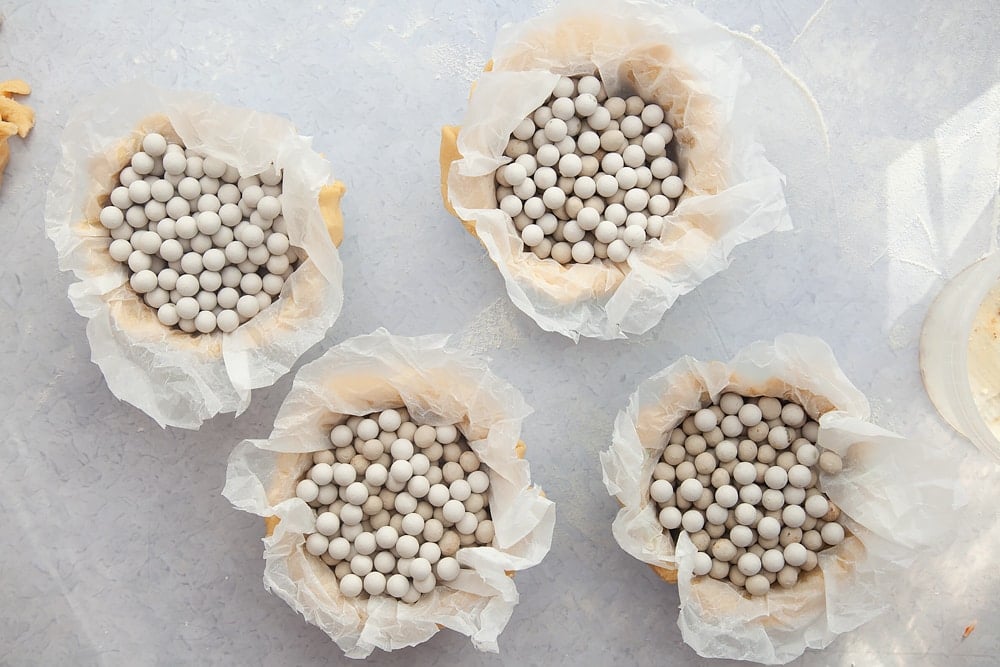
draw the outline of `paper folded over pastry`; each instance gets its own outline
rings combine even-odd
[[[311,148],[311,139],[299,135],[291,122],[277,116],[226,106],[206,94],[161,89],[137,82],[104,92],[82,103],[74,112],[62,138],[63,156],[49,186],[45,217],[47,234],[56,246],[61,270],[73,271],[77,279],[68,292],[76,311],[88,319],[87,332],[94,362],[100,367],[113,394],[141,409],[160,424],[196,429],[204,420],[222,412],[241,412],[249,406],[251,389],[268,386],[289,370],[301,354],[322,339],[339,314],[343,299],[342,266],[335,243],[343,237],[343,222],[338,205],[345,188],[332,180],[329,162]],[[128,268],[112,259],[107,250],[111,240],[98,218],[120,171],[139,148],[143,134],[153,131],[224,161],[246,175],[258,174],[272,163],[283,172],[282,209],[291,243],[308,255],[291,276],[274,303],[233,332],[193,335],[161,324],[156,315],[128,285]]]
[[[447,127],[442,131],[441,162],[444,203],[483,244],[502,273],[512,302],[544,328],[577,340],[580,336],[610,339],[645,332],[655,325],[678,297],[729,265],[731,251],[738,245],[772,231],[791,229],[780,173],[768,162],[756,137],[757,110],[749,106],[745,94],[750,82],[740,63],[731,35],[692,9],[618,0],[578,0],[566,3],[539,17],[499,32],[491,66],[475,84],[461,128]],[[560,75],[588,74],[598,72],[611,94],[636,95],[664,106],[667,120],[675,130],[676,157],[686,188],[675,210],[667,216],[663,234],[632,253],[626,264],[562,265],[527,252],[508,215],[497,207],[494,171],[511,160],[503,154],[514,127],[547,99]]]
[[[611,447],[601,455],[605,486],[622,504],[611,529],[622,549],[654,567],[665,580],[678,582],[681,608],[678,623],[685,641],[702,656],[780,664],[792,660],[808,648],[824,648],[839,634],[854,629],[885,611],[898,576],[922,548],[940,541],[953,521],[962,493],[957,484],[959,462],[932,443],[909,439],[870,424],[868,399],[845,377],[828,346],[817,338],[783,334],[772,343],[756,342],[738,353],[730,362],[701,362],[686,356],[641,384],[615,422]],[[841,521],[851,534],[841,545],[819,552],[819,566],[788,589],[773,588],[767,596],[750,598],[725,581],[693,576],[694,545],[683,531],[676,545],[660,524],[649,491],[653,470],[665,447],[664,435],[706,400],[715,400],[727,390],[746,396],[774,396],[799,403],[819,425],[818,445],[844,457],[844,469],[836,475],[819,474],[819,487],[841,510]]]
[[[410,338],[391,336],[383,329],[348,340],[301,368],[266,440],[246,440],[230,456],[224,495],[238,508],[268,518],[269,536],[264,540],[265,586],[329,635],[351,658],[365,658],[376,648],[387,651],[424,642],[444,627],[466,634],[480,650],[498,652],[497,637],[507,624],[519,597],[510,573],[539,564],[549,550],[554,524],[554,506],[532,482],[519,435],[522,421],[531,411],[515,388],[493,375],[482,360],[447,347],[448,338],[437,336]],[[312,452],[331,448],[329,432],[349,417],[405,406],[414,422],[439,426],[456,424],[490,474],[489,508],[496,533],[493,547],[460,548],[456,557],[464,567],[457,579],[439,586],[412,605],[390,597],[348,598],[340,594],[335,574],[325,563],[304,551],[305,533],[315,527],[315,512],[295,494],[295,485],[312,464]]]

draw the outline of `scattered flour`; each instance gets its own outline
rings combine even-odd
[[[455,337],[458,348],[481,354],[493,350],[515,347],[523,341],[525,336],[516,323],[518,312],[508,298],[504,296],[499,298],[477,314]]]

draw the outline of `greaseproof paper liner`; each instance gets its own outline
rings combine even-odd
[[[890,590],[900,571],[911,563],[918,549],[940,542],[962,494],[956,484],[958,464],[932,443],[911,440],[870,424],[868,399],[841,372],[829,347],[817,338],[784,334],[771,343],[756,342],[740,352],[728,363],[683,358],[641,384],[615,422],[611,448],[601,454],[605,486],[622,504],[611,529],[623,550],[666,573],[676,572],[681,607],[678,622],[684,640],[702,656],[779,664],[791,661],[807,648],[825,648],[838,634],[854,629],[884,611],[891,602]],[[842,510],[841,521],[851,534],[842,544],[818,553],[819,566],[788,590],[774,586],[766,597],[747,599],[730,583],[705,576],[693,577],[694,546],[683,531],[676,545],[659,523],[649,492],[653,469],[666,444],[664,436],[689,413],[729,390],[748,396],[775,396],[800,403],[819,424],[818,446],[842,455],[845,467],[838,475],[819,474],[819,488]]]
[[[332,638],[350,658],[365,658],[376,648],[388,651],[425,642],[443,626],[468,635],[479,650],[498,652],[497,638],[509,620],[519,595],[509,573],[537,565],[549,550],[554,523],[554,506],[530,480],[529,465],[517,454],[521,421],[531,412],[518,391],[492,374],[481,359],[447,348],[447,337],[431,336],[413,338],[395,337],[380,329],[372,334],[349,339],[300,369],[267,440],[246,440],[230,456],[224,495],[238,508],[267,518],[274,532],[264,540],[264,585]],[[312,464],[312,452],[333,448],[328,437],[333,426],[352,416],[405,406],[415,422],[437,425],[456,424],[490,472],[489,505],[496,535],[493,547],[461,548],[456,557],[465,568],[454,582],[443,583],[412,605],[382,595],[365,599],[343,597],[331,568],[304,550],[305,532],[314,526],[315,511],[295,495],[295,485]]]
[[[751,82],[742,68],[731,35],[691,8],[614,0],[572,0],[533,20],[503,29],[497,38],[492,67],[476,82],[461,129],[444,128],[441,155],[445,204],[480,239],[503,275],[511,300],[543,328],[578,340],[579,336],[612,339],[645,332],[655,325],[678,297],[728,266],[734,247],[771,231],[791,229],[779,171],[767,161],[755,135],[757,112],[744,97]],[[502,155],[514,128],[550,95],[559,75],[589,74],[598,71],[611,95],[635,94],[665,107],[667,120],[675,130],[674,148],[685,190],[675,210],[667,216],[662,236],[633,251],[625,265],[560,265],[553,260],[541,260],[525,248],[509,216],[497,208],[494,170],[512,160]]]
[[[343,301],[342,264],[330,234],[339,240],[343,230],[338,203],[344,187],[337,182],[324,193],[330,230],[321,211],[320,193],[331,180],[330,164],[311,148],[311,139],[299,135],[288,119],[224,105],[208,94],[158,89],[143,83],[132,83],[104,92],[83,102],[75,111],[62,137],[63,156],[50,183],[46,208],[46,233],[56,246],[60,270],[73,271],[78,281],[70,286],[69,296],[77,312],[88,319],[87,331],[93,357],[113,394],[143,410],[161,425],[197,429],[202,421],[224,411],[240,413],[249,406],[251,389],[268,386],[289,370],[299,356],[322,338],[338,316]],[[233,332],[195,335],[161,325],[156,315],[128,285],[128,268],[112,259],[107,250],[111,240],[98,218],[120,170],[139,149],[144,132],[159,131],[171,140],[221,159],[247,176],[259,173],[272,163],[283,172],[282,210],[291,244],[308,254],[283,287],[278,300]]]

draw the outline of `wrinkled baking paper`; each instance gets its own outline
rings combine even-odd
[[[497,37],[492,70],[483,74],[475,86],[457,141],[462,158],[452,163],[447,181],[449,201],[460,218],[475,223],[475,232],[502,273],[512,302],[544,328],[578,340],[579,336],[612,339],[645,332],[655,325],[678,297],[728,266],[734,247],[771,231],[791,229],[779,171],[767,161],[754,133],[758,111],[748,103],[749,78],[743,70],[731,35],[692,9],[617,0],[584,0],[564,3],[540,17],[503,29]],[[502,154],[515,126],[549,97],[559,75],[589,74],[597,70],[612,95],[636,94],[663,105],[675,133],[676,157],[686,188],[676,209],[667,216],[662,236],[633,251],[625,265],[561,265],[526,252],[509,216],[497,208],[494,169],[512,160]]]
[[[933,443],[908,439],[870,424],[868,399],[841,372],[828,345],[816,338],[784,334],[771,343],[756,342],[738,353],[731,362],[701,362],[686,356],[641,384],[615,422],[611,449],[601,454],[605,485],[623,506],[613,522],[613,535],[624,550],[643,562],[677,571],[681,609],[678,621],[685,642],[703,656],[779,664],[791,661],[807,648],[825,648],[838,634],[854,629],[887,609],[896,575],[911,563],[918,549],[939,542],[963,496],[957,485],[957,462]],[[800,403],[814,420],[820,414],[818,445],[843,456],[844,470],[836,475],[819,474],[819,487],[842,511],[841,521],[851,534],[841,545],[818,553],[819,568],[805,575],[790,589],[773,588],[765,598],[747,599],[730,584],[705,576],[692,578],[694,546],[683,532],[676,545],[659,523],[649,491],[653,469],[665,446],[664,435],[706,400],[716,400],[725,390],[751,396],[772,395]]]
[[[87,330],[93,361],[100,367],[113,394],[146,412],[161,425],[197,429],[204,420],[222,412],[243,412],[250,403],[251,389],[267,386],[287,372],[302,353],[322,339],[339,314],[343,300],[342,265],[317,203],[320,190],[331,181],[330,164],[311,148],[311,139],[299,136],[291,122],[277,116],[223,105],[210,95],[161,89],[142,83],[130,83],[88,99],[74,111],[62,137],[62,157],[49,187],[45,218],[47,234],[57,248],[60,270],[73,271],[78,281],[69,287],[69,296],[77,312],[88,319]],[[309,254],[285,284],[277,301],[232,333],[193,335],[161,325],[156,315],[128,285],[128,268],[112,259],[107,251],[111,239],[97,217],[122,168],[139,147],[144,133],[155,130],[237,167],[242,175],[256,175],[273,162],[283,173],[282,207],[291,243]]]
[[[349,339],[305,366],[296,375],[293,387],[280,409],[269,439],[242,441],[230,457],[224,494],[238,509],[279,520],[272,535],[264,539],[265,586],[328,634],[350,658],[365,658],[376,648],[388,651],[425,642],[443,626],[468,635],[479,650],[498,652],[497,638],[509,620],[519,596],[512,578],[505,574],[537,565],[549,550],[554,523],[554,506],[530,480],[529,465],[515,454],[522,421],[531,411],[517,390],[491,373],[483,360],[447,347],[447,337],[431,336],[413,338],[395,337],[380,329],[372,334]],[[312,463],[312,452],[333,448],[328,437],[331,429],[351,416],[405,406],[414,421],[438,426],[456,423],[471,447],[490,470],[489,506],[496,533],[494,547],[461,548],[456,557],[466,568],[455,581],[442,584],[412,605],[384,595],[363,599],[342,597],[333,570],[304,550],[305,531],[314,529],[315,512],[295,494],[295,485]]]

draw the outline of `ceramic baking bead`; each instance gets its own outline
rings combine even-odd
[[[821,495],[814,495],[805,499],[805,510],[809,517],[820,518],[827,514],[829,507],[827,499]]]
[[[778,426],[780,427],[771,428],[768,434],[768,443],[777,450],[781,450],[787,448],[790,444],[789,434],[787,428]]]
[[[328,554],[333,558],[337,560],[343,560],[349,556],[351,549],[351,544],[345,537],[336,537],[329,540]]]
[[[795,567],[800,567],[806,562],[808,550],[802,543],[792,543],[784,547],[783,552],[783,556],[786,564]]]
[[[703,485],[696,478],[690,478],[683,481],[680,486],[678,491],[680,496],[689,502],[693,502],[699,499],[703,490]]]
[[[657,480],[652,483],[650,487],[650,495],[653,500],[660,503],[666,502],[672,498],[674,494],[673,486],[669,481],[663,480]]]
[[[729,485],[725,485],[716,490],[714,497],[716,502],[723,507],[727,509],[736,506],[739,500],[739,494],[735,487]]]
[[[730,530],[730,539],[735,546],[739,548],[745,548],[750,546],[755,541],[755,536],[752,529],[746,525],[738,525],[732,527]]]
[[[788,527],[795,528],[802,526],[806,516],[805,510],[800,505],[786,505],[782,511],[781,518],[782,522]]]
[[[771,489],[779,490],[784,488],[788,482],[788,474],[784,469],[779,466],[772,466],[767,469],[764,478],[765,484]]]
[[[353,482],[346,488],[344,500],[354,505],[361,505],[368,499],[368,488],[361,482]]]
[[[374,534],[369,532],[362,532],[354,537],[353,543],[357,553],[368,556],[374,553],[377,546]]]
[[[805,465],[797,464],[789,468],[787,475],[788,483],[795,487],[804,488],[810,484],[812,475],[811,471]]]
[[[682,515],[680,510],[675,507],[665,507],[660,512],[658,516],[658,520],[663,527],[669,530],[672,530],[680,527],[682,520]]]
[[[733,478],[738,484],[745,485],[753,483],[756,478],[756,470],[753,464],[747,461],[742,461],[737,463],[733,470]]]
[[[411,464],[405,460],[395,460],[392,464],[389,470],[389,476],[397,482],[405,484],[409,480],[413,473]]]
[[[395,459],[408,461],[414,455],[414,445],[408,440],[400,438],[395,440],[390,447],[391,456]],[[412,463],[411,465],[411,473],[412,471]]]
[[[279,199],[273,196],[263,196],[258,202],[256,209],[259,214],[266,220],[272,220],[280,214],[281,208]]]
[[[338,447],[345,447],[353,442],[354,434],[348,426],[341,424],[333,428],[330,437],[331,443]]]
[[[169,303],[160,307],[157,311],[157,316],[160,322],[166,326],[172,326],[177,324],[180,320],[175,304]]]
[[[756,597],[767,595],[770,588],[770,582],[765,576],[758,574],[747,578],[745,585],[747,592]]]
[[[777,549],[767,549],[764,553],[760,560],[763,569],[769,572],[773,572],[775,573],[781,570],[785,565],[784,557],[781,551]]]
[[[427,496],[430,488],[430,484],[426,477],[422,476],[413,476],[407,483],[407,492],[415,498],[423,498]]]
[[[752,404],[744,404],[737,413],[741,423],[748,427],[752,427],[760,424],[762,417],[761,411],[758,405]]]
[[[815,421],[807,421],[803,426],[801,430],[803,437],[813,443],[817,443],[819,428],[819,424]]]
[[[761,558],[753,553],[748,552],[743,554],[738,558],[737,565],[738,570],[745,576],[752,577],[760,572],[762,567]]]
[[[445,582],[452,581],[457,578],[460,571],[460,566],[457,560],[451,557],[446,557],[437,562],[435,572],[438,578]]]
[[[364,577],[373,570],[373,561],[368,555],[357,554],[350,559],[350,567],[352,573],[360,577]]]
[[[762,444],[758,446],[757,457],[757,461],[767,465],[771,465],[775,463],[777,456],[775,449],[770,444]]]
[[[443,507],[451,498],[448,486],[443,484],[438,483],[431,486],[426,497],[429,503],[435,507]]]
[[[419,557],[412,559],[409,565],[409,575],[412,579],[417,580],[425,579],[432,575],[432,564],[426,559]]]
[[[455,499],[451,499],[444,504],[442,508],[444,519],[452,523],[459,521],[465,515],[465,508],[461,501]]]
[[[405,492],[400,492],[395,495],[394,504],[395,510],[402,515],[410,514],[415,512],[419,503],[416,498]]]
[[[798,568],[786,565],[777,575],[777,581],[782,588],[790,588],[797,583],[799,571]]]
[[[461,535],[468,535],[473,534],[478,526],[478,519],[473,513],[466,511],[461,519],[454,525]]]
[[[379,551],[373,558],[373,563],[375,570],[387,575],[391,575],[396,569],[396,558],[388,551]]]
[[[697,532],[703,528],[705,523],[704,516],[700,511],[694,510],[689,510],[682,515],[681,526],[689,533]]]
[[[363,590],[364,586],[363,581],[357,574],[350,573],[340,579],[339,586],[341,594],[348,598],[354,598],[359,596]]]
[[[726,469],[725,467],[720,467],[712,472],[709,477],[709,481],[712,487],[717,488],[721,488],[722,486],[729,485],[732,481],[730,473]]]
[[[333,535],[340,529],[340,520],[338,516],[331,512],[324,512],[317,517],[316,524],[317,531],[327,536]]]
[[[824,451],[820,454],[818,463],[821,470],[828,474],[837,474],[843,469],[843,463],[841,457],[837,454],[831,451]]]
[[[802,407],[793,403],[788,403],[781,407],[780,417],[786,425],[797,428],[802,426],[806,421],[807,417]]]
[[[749,484],[739,489],[739,496],[741,501],[755,506],[762,502],[762,489],[756,484]]]
[[[144,152],[139,152],[134,154],[131,159],[131,166],[135,173],[144,176],[150,174],[153,170],[155,166],[155,162],[152,156]]]
[[[712,503],[705,511],[705,517],[710,524],[723,525],[727,520],[729,515],[729,511],[716,503]]]
[[[780,533],[781,525],[778,520],[772,517],[763,517],[758,523],[756,528],[759,535],[765,539],[777,539]]]
[[[763,490],[761,504],[766,510],[773,511],[780,510],[784,503],[784,495],[780,490],[770,489]]]
[[[727,415],[720,421],[720,429],[726,437],[737,437],[741,435],[744,427],[742,423],[736,415]]]
[[[309,472],[309,476],[317,485],[322,486],[329,484],[333,481],[333,469],[331,465],[324,463],[316,463]]]
[[[696,470],[699,474],[710,475],[717,467],[717,461],[715,457],[712,453],[706,451],[701,453],[696,456],[694,463]]]
[[[664,195],[672,199],[676,199],[680,197],[684,190],[684,182],[677,176],[670,176],[662,180],[661,186],[661,190]]]
[[[697,411],[694,415],[694,422],[696,427],[703,432],[709,432],[717,426],[718,420],[714,412],[708,409],[704,409]]]
[[[820,532],[816,530],[808,530],[803,533],[801,543],[805,548],[811,551],[818,551],[822,549],[824,545]]]
[[[712,565],[712,558],[706,553],[702,552],[698,552],[694,555],[693,568],[693,574],[696,576],[702,576],[707,574],[710,572]]]
[[[402,520],[402,528],[404,533],[408,535],[420,535],[423,531],[425,520],[418,514],[414,512],[405,515]]]
[[[125,222],[124,212],[119,208],[115,206],[107,206],[101,210],[99,217],[101,224],[108,229],[111,230],[121,227]]]
[[[639,247],[646,241],[646,235],[644,230],[638,227],[627,227],[624,231],[621,238],[629,248],[634,249]]]
[[[734,512],[736,521],[740,524],[746,526],[752,526],[757,520],[757,509],[749,503],[744,502],[736,506]]]
[[[758,406],[761,410],[762,416],[765,421],[769,421],[779,418],[781,413],[782,404],[780,400],[776,398],[768,396],[765,396],[758,399]]]
[[[402,598],[410,591],[410,583],[408,579],[401,574],[393,574],[386,580],[386,592],[396,598]]]
[[[806,497],[805,489],[792,486],[786,486],[782,491],[785,503],[788,504],[798,505],[803,503]]]
[[[839,544],[845,539],[845,533],[843,528],[839,523],[833,522],[824,524],[820,532],[823,542],[832,546]]]
[[[800,464],[809,467],[815,466],[819,460],[819,449],[812,444],[807,442],[799,447],[795,452],[797,460]]]
[[[346,487],[355,482],[357,474],[353,467],[342,462],[333,468],[334,480],[337,484],[343,487]]]
[[[369,440],[377,438],[379,434],[379,429],[377,421],[373,419],[366,418],[359,423],[356,429],[357,436],[363,440]]]
[[[158,283],[156,274],[147,269],[139,271],[133,274],[130,280],[130,284],[135,291],[141,294],[144,294],[151,291],[157,287]]]
[[[297,484],[296,489],[296,496],[306,502],[311,502],[315,500],[319,492],[319,488],[316,483],[309,479],[304,479]]]

